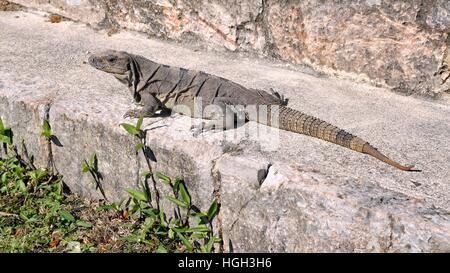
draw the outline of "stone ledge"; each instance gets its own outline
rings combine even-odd
[[[311,113],[373,140],[395,157],[415,159],[423,173],[402,173],[365,156],[311,138],[278,131],[264,132],[268,136],[275,136],[281,143],[271,148],[273,139],[250,139],[258,127],[254,123],[223,133],[207,133],[196,139],[189,131],[190,118],[180,116],[146,119],[144,126],[148,129],[147,140],[157,160],[154,167],[172,176],[182,176],[186,181],[195,202],[204,210],[214,196],[219,196],[222,206],[216,227],[222,230],[226,249],[242,252],[269,251],[287,252],[360,251],[450,252],[448,163],[450,151],[448,140],[450,107],[446,104],[433,103],[395,95],[385,90],[341,81],[317,78],[258,60],[232,58],[220,55],[196,53],[184,48],[147,39],[127,32],[113,37],[72,22],[53,24],[45,22],[45,18],[31,13],[17,12],[0,15],[0,22],[4,27],[0,31],[0,115],[7,125],[13,128],[17,140],[24,138],[38,165],[45,166],[47,153],[40,132],[43,117],[48,115],[54,132],[63,146],[52,146],[55,161],[66,182],[74,192],[92,198],[100,198],[90,177],[81,173],[81,163],[93,153],[97,153],[107,196],[112,200],[123,198],[125,188],[136,187],[139,174],[145,166],[142,158],[134,154],[134,140],[119,127],[120,122],[134,122],[120,117],[132,105],[127,92],[116,80],[83,64],[90,51],[113,48],[135,52],[168,64],[203,70],[238,81],[248,86],[266,89],[273,87],[289,97],[292,107]]]
[[[438,97],[450,93],[450,41],[448,37],[450,29],[450,3],[445,0],[399,2],[395,0],[346,2],[329,2],[325,4],[316,0],[293,2],[267,0],[219,1],[172,1],[164,0],[143,2],[139,0],[124,1],[58,0],[12,0],[26,6],[60,14],[72,19],[95,25],[117,29],[122,28],[139,31],[161,38],[166,38],[187,44],[222,50],[245,51],[276,58],[296,64],[305,64],[325,73],[384,86],[405,94],[418,94],[433,97]]]

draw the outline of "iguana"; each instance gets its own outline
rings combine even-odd
[[[157,111],[167,109],[193,116],[194,110],[194,100],[200,98],[205,105],[214,105],[222,111],[212,111],[203,115],[202,118],[211,122],[204,124],[204,130],[215,128],[229,129],[234,127],[234,120],[235,110],[231,107],[238,105],[246,106],[253,105],[259,108],[266,106],[268,118],[264,119],[252,117],[244,110],[245,119],[254,121],[275,127],[271,120],[276,109],[278,116],[277,128],[314,137],[340,145],[358,152],[370,155],[401,170],[408,171],[415,171],[412,166],[404,166],[392,160],[381,153],[366,141],[322,120],[287,107],[287,101],[277,93],[272,91],[271,93],[260,90],[246,88],[239,84],[223,78],[202,72],[160,64],[140,56],[121,51],[109,50],[98,54],[92,54],[89,58],[89,64],[95,68],[111,74],[128,87],[136,103],[142,107],[127,111],[124,117],[138,118],[141,114],[145,117],[153,117]],[[180,105],[186,106],[190,111],[180,111],[174,110]]]

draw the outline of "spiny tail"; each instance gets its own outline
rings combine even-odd
[[[404,166],[392,160],[381,153],[366,141],[343,130],[327,122],[285,106],[272,105],[268,107],[268,116],[267,120],[259,120],[248,118],[264,124],[274,127],[278,126],[278,128],[289,131],[314,137],[340,145],[358,152],[364,153],[372,156],[392,166],[404,171],[419,171],[413,169],[415,166]],[[278,120],[278,125],[272,122]],[[278,114],[278,119],[276,119],[277,112]]]

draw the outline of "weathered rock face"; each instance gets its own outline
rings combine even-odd
[[[443,64],[445,52],[448,46],[446,45],[447,33],[450,29],[450,3],[446,1],[409,1],[405,2],[393,1],[333,1],[333,4],[320,4],[320,1],[301,1],[301,4],[286,2],[273,1],[268,12],[268,21],[276,51],[282,58],[296,62],[307,62],[318,68],[323,67],[332,68],[333,70],[351,72],[377,80],[406,93],[427,92],[440,87],[442,81],[438,72]]]
[[[0,0],[0,11],[17,11],[22,9],[22,6],[16,4],[5,0]]]
[[[147,144],[153,155],[152,168],[173,177],[179,176],[185,181],[195,205],[206,211],[214,198],[222,205],[214,228],[223,237],[225,250],[240,252],[450,252],[450,167],[450,144],[450,103],[440,103],[401,96],[381,89],[340,80],[319,78],[253,58],[233,58],[209,52],[201,52],[127,32],[108,37],[104,31],[95,31],[83,25],[68,21],[53,24],[42,16],[25,12],[0,12],[0,118],[14,131],[14,143],[19,144],[23,138],[37,166],[46,166],[50,156],[45,139],[41,134],[43,118],[49,119],[53,133],[59,140],[50,146],[56,167],[71,190],[85,197],[101,198],[90,175],[82,172],[82,163],[95,152],[98,158],[98,170],[103,176],[101,184],[109,201],[119,201],[126,196],[125,189],[138,187],[142,182],[141,173],[146,170],[146,163],[141,153],[135,154],[136,139],[128,135],[118,124],[137,122],[121,116],[133,106],[127,88],[113,77],[93,68],[86,62],[90,54],[109,48],[127,50],[169,65],[201,70],[230,79],[251,88],[282,90],[291,107],[322,118],[370,141],[382,151],[404,163],[413,163],[424,172],[401,172],[374,159],[324,141],[256,124],[251,122],[239,128],[222,132],[206,132],[195,138],[190,129],[194,119],[184,116],[146,118],[142,127],[147,130]],[[157,187],[165,196],[169,190],[167,185],[158,182]],[[169,201],[163,207],[170,213]]]
[[[242,252],[409,252],[448,252],[450,247],[445,235],[450,227],[447,219],[434,216],[436,212],[432,207],[427,207],[418,200],[411,200],[405,195],[391,192],[378,188],[374,183],[360,184],[350,180],[338,185],[322,173],[311,169],[294,166],[279,166],[275,164],[269,168],[268,174],[264,181],[255,180],[257,172],[263,170],[263,158],[259,157],[242,158],[225,155],[219,161],[217,171],[221,173],[222,226],[226,251],[233,249]],[[238,172],[229,172],[233,165],[238,166],[247,177]],[[426,219],[427,225],[411,216],[420,214],[419,218]]]
[[[14,0],[14,2],[58,13],[76,20],[108,26],[123,27],[148,33],[160,37],[191,43],[199,43],[208,47],[247,51],[278,58],[297,64],[307,64],[318,70],[359,80],[367,80],[375,84],[388,86],[394,90],[408,94],[423,94],[434,97],[450,91],[449,71],[450,61],[449,53],[450,11],[450,2],[443,0],[416,0],[410,1],[380,0],[354,1],[320,1],[316,0],[300,1],[246,0],[242,1],[230,0],[207,1],[163,0],[142,1],[132,0],[104,0],[100,1],[80,0]]]

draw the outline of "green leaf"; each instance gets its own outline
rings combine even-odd
[[[134,198],[139,201],[148,201],[148,197],[146,193],[142,191],[138,191],[133,189],[126,189],[127,192]]]
[[[55,185],[55,189],[54,191],[57,195],[61,195],[62,191],[63,188],[62,183],[58,183]]]
[[[162,203],[159,211],[160,225],[165,226],[165,217],[163,205],[162,206]]]
[[[185,227],[185,228],[174,227],[172,228],[175,232],[180,233],[184,233],[188,232],[188,228]]]
[[[139,131],[141,130],[141,127],[143,122],[143,118],[144,118],[142,114],[140,115],[135,128]]]
[[[142,178],[143,177],[147,177],[150,176],[150,172],[149,171],[145,171],[141,173]]]
[[[174,191],[178,192],[179,188],[179,186],[182,182],[181,179],[177,178],[176,179],[176,180],[174,184],[173,189]]]
[[[203,212],[192,212],[190,215],[192,216],[201,218],[202,217],[207,217],[207,214]]]
[[[90,167],[95,169],[97,165],[98,162],[96,153],[93,153],[90,158],[90,159],[89,163]]]
[[[216,237],[214,236],[212,236],[209,240],[206,246],[206,252],[211,253],[213,247],[216,240]]]
[[[158,217],[158,213],[159,213],[157,209],[151,208],[145,208],[147,209],[142,209],[141,212],[152,217],[152,218],[156,218]]]
[[[164,230],[162,230],[158,229],[155,233],[156,235],[160,235],[162,237],[167,237],[168,235],[166,231]]]
[[[143,143],[139,143],[135,145],[135,150],[138,151],[142,149],[143,147],[144,149],[144,144]]]
[[[139,205],[135,204],[134,207],[133,205],[129,211],[131,215],[135,214],[136,212],[140,212],[140,208],[141,209]]]
[[[2,135],[0,135],[0,142],[2,142],[10,145],[11,144],[10,142],[10,138],[6,136]]]
[[[45,171],[41,169],[39,169],[32,171],[28,172],[28,174],[31,178],[32,180],[37,181],[44,177],[46,174],[46,172]]]
[[[143,224],[143,227],[145,230],[146,231],[150,230],[153,226],[155,222],[155,219],[152,217],[146,217],[146,218]]]
[[[168,251],[163,245],[159,245],[157,249],[156,248],[156,253],[168,253]]]
[[[167,199],[177,205],[184,208],[188,207],[188,203],[187,205],[185,202],[170,196],[166,196]]]
[[[27,189],[25,183],[21,180],[19,180],[18,183],[19,190],[23,193],[27,192]]]
[[[184,184],[185,183],[180,183],[179,185],[179,189],[184,202],[189,205],[191,204],[191,199],[188,193]]]
[[[5,129],[4,128],[2,132],[0,132],[0,141],[9,145],[13,144],[12,143],[12,130],[8,128]]]
[[[3,133],[5,129],[3,121],[0,116],[0,135],[3,134]]]
[[[60,216],[65,220],[69,222],[74,222],[75,220],[74,216],[67,211],[63,210],[60,211]]]
[[[47,139],[51,138],[52,134],[51,126],[50,125],[48,120],[46,119],[44,119],[42,127],[42,135],[44,135]]]
[[[177,231],[177,235],[181,240],[185,246],[186,246],[187,250],[191,252],[193,250],[193,246],[192,245],[189,241],[185,236],[178,232]]]
[[[216,215],[217,215],[219,206],[216,200],[215,199],[208,210],[207,214],[208,218],[208,221],[211,222]]]
[[[79,220],[77,221],[76,222],[77,226],[83,227],[86,228],[91,228],[92,226],[92,224],[91,223]]]
[[[121,123],[120,126],[121,126],[131,135],[138,136],[140,132],[136,127],[130,124],[125,123]]]
[[[3,173],[1,177],[1,181],[2,183],[6,183],[6,182],[8,178],[8,173],[6,172],[4,173]]]
[[[204,232],[200,233],[192,233],[192,235],[190,235],[190,238],[193,239],[200,239],[200,240],[204,239],[208,237],[208,233],[207,232]]]
[[[24,172],[25,171],[24,168],[23,168],[19,166],[15,166],[14,169],[14,173],[18,176],[22,176],[22,175]]]
[[[83,163],[82,168],[82,172],[85,173],[89,171],[90,169],[89,165],[85,163]]]
[[[170,177],[160,172],[156,172],[155,174],[160,180],[166,184],[170,184],[171,182],[171,181]]]
[[[186,232],[208,232],[209,230],[208,226],[207,226],[203,224],[204,225],[199,225],[199,226],[186,229]]]
[[[173,239],[174,237],[174,230],[173,229],[169,229],[168,234],[169,239]]]

